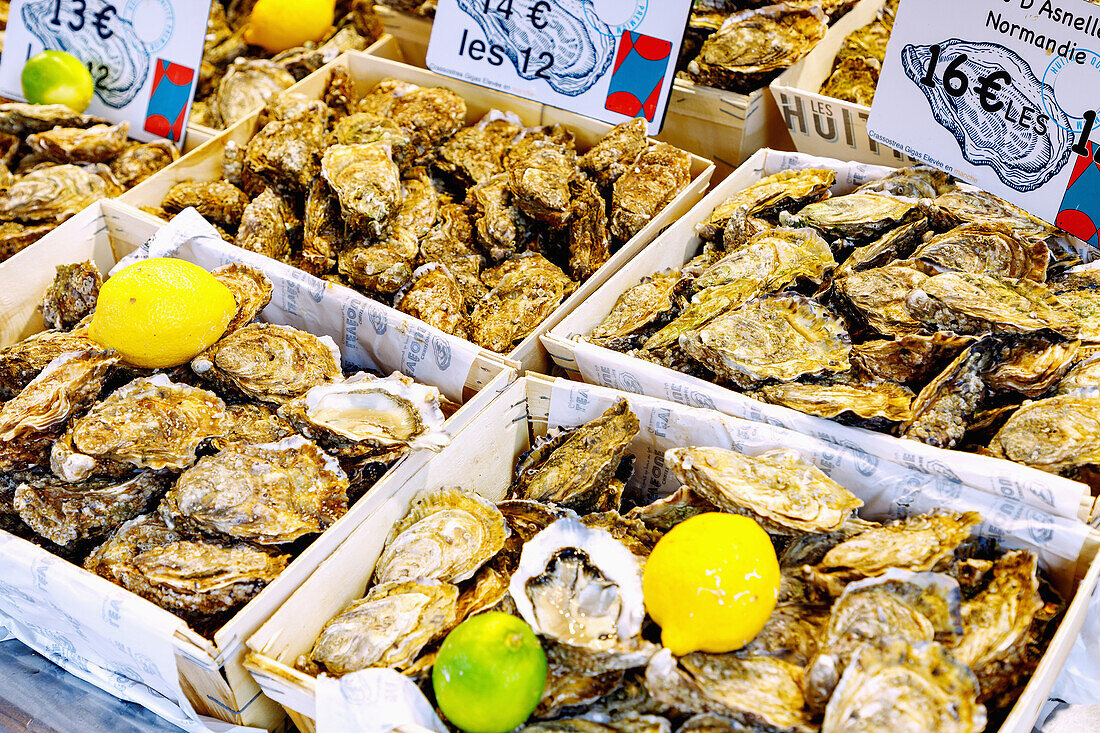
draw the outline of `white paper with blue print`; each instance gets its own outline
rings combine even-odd
[[[135,702],[189,732],[248,733],[259,729],[236,726],[196,714],[180,687],[173,637],[176,631],[185,627],[183,620],[111,583],[8,533],[0,533],[0,553],[5,559],[0,565],[0,639],[16,638],[67,671],[121,699]],[[88,599],[95,599],[100,608],[88,608]]]
[[[339,344],[345,364],[388,374],[398,370],[421,382],[438,387],[448,399],[461,403],[464,385],[479,352],[477,347],[344,287],[327,282],[271,258],[227,244],[218,233],[196,210],[189,208],[177,215],[141,248],[119,261],[112,273],[138,260],[156,257],[178,257],[211,270],[233,262],[240,262],[262,270],[271,281],[274,289],[271,302],[262,313],[264,320],[293,326],[317,335],[329,335]]]
[[[415,683],[407,677],[390,669],[363,669],[335,679],[322,674],[316,681],[317,733],[389,733],[396,730],[405,733],[447,733],[447,729]]]

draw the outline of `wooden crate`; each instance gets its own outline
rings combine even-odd
[[[245,662],[267,695],[282,704],[302,733],[312,733],[316,728],[315,678],[293,668],[296,657],[309,652],[323,625],[353,599],[362,597],[391,526],[406,514],[414,498],[425,490],[458,486],[475,490],[493,501],[503,498],[510,484],[515,463],[536,438],[546,434],[551,410],[561,411],[563,401],[572,417],[584,412],[589,420],[621,397],[628,400],[641,419],[643,433],[635,440],[635,448],[644,452],[649,441],[657,441],[659,454],[676,439],[662,437],[662,430],[673,424],[679,436],[707,436],[705,445],[738,446],[748,430],[760,436],[752,445],[757,452],[774,447],[793,447],[809,458],[816,449],[816,461],[826,468],[837,466],[837,450],[829,444],[782,430],[729,418],[714,412],[603,388],[529,374],[511,385],[457,433],[451,445],[427,464],[394,472],[388,480],[403,485],[390,492],[392,498],[350,536],[246,643],[250,650]],[[1047,568],[1072,601],[1038,668],[1000,730],[1004,733],[1028,733],[1080,630],[1100,569],[1100,563],[1094,561],[1100,536],[1075,520],[1062,520],[1080,540],[1080,547]],[[845,485],[858,495],[866,498],[877,491],[877,478],[852,471]]]
[[[493,108],[513,111],[527,125],[564,124],[575,134],[577,149],[584,151],[594,144],[612,127],[604,123],[482,87],[453,80],[397,62],[350,51],[333,63],[347,69],[361,93],[383,79],[393,77],[421,85],[447,87],[462,96],[467,104],[469,121],[477,120]],[[587,280],[505,358],[512,364],[533,371],[548,371],[551,363],[538,338],[596,290],[612,273],[635,257],[662,230],[688,211],[705,193],[714,169],[710,161],[692,155],[691,171],[693,180],[672,202],[629,241],[623,244],[603,266]],[[165,194],[175,183],[186,180],[212,180],[220,177],[225,144],[231,140],[243,145],[254,135],[258,115],[253,115],[230,128],[221,135],[140,184],[119,199],[135,206],[159,206]],[[326,67],[297,84],[292,90],[313,97],[322,97],[333,67]]]
[[[139,615],[152,615],[174,631],[157,641],[174,651],[178,666],[178,684],[197,712],[228,722],[275,730],[282,725],[284,714],[280,707],[262,695],[253,678],[243,669],[244,641],[364,519],[377,511],[387,497],[372,490],[300,554],[275,581],[239,610],[209,641],[189,628],[182,620],[142,599],[53,556],[34,545],[0,531],[0,539],[10,553],[15,546],[30,567],[50,563],[51,584],[34,602],[55,605],[63,611],[53,625],[21,637],[25,643],[47,653],[41,646],[59,638],[80,657],[94,664],[101,654],[84,630],[95,624],[110,598]],[[0,266],[0,344],[7,345],[43,329],[36,306],[53,277],[55,265],[91,259],[104,272],[151,237],[165,223],[117,201],[105,200],[93,205]],[[492,373],[494,380],[454,414],[445,429],[450,431],[490,403],[493,396],[515,378],[515,372],[500,362]],[[0,593],[0,617],[18,619],[18,596]],[[427,456],[419,452],[405,457],[391,470],[425,461]],[[5,575],[16,571],[11,556],[0,570],[0,584],[12,581]],[[342,334],[311,329],[340,343]],[[81,593],[70,593],[70,586],[81,588]],[[69,670],[83,677],[79,668]]]
[[[791,153],[761,150],[715,188],[692,211],[667,230],[637,258],[616,273],[593,295],[542,338],[555,363],[575,379],[719,410],[738,417],[768,422],[812,435],[827,434],[841,445],[856,445],[870,455],[978,488],[996,495],[1018,496],[1046,511],[1053,504],[1060,507],[1056,513],[1089,519],[1094,503],[1085,484],[997,458],[944,449],[867,430],[845,426],[784,407],[768,404],[716,384],[575,339],[590,332],[610,311],[621,294],[647,277],[666,268],[678,268],[697,254],[701,243],[694,226],[705,219],[718,204],[762,177],[788,167],[825,167],[843,170],[833,194],[847,193],[861,184],[886,172],[887,168]]]

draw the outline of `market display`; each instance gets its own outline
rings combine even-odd
[[[275,578],[310,540],[344,515],[396,459],[413,449],[446,445],[439,391],[398,374],[381,378],[362,372],[345,376],[335,342],[291,327],[254,321],[271,297],[272,285],[261,272],[236,264],[227,265],[212,274],[229,291],[231,307],[211,345],[193,359],[176,351],[172,368],[149,370],[127,362],[125,355],[102,346],[100,320],[116,316],[141,329],[132,313],[104,315],[95,304],[112,309],[111,286],[130,287],[135,269],[155,267],[162,283],[179,276],[172,268],[197,266],[175,260],[146,260],[127,267],[101,285],[100,273],[89,263],[61,267],[41,307],[50,329],[0,351],[0,388],[9,399],[0,406],[0,488],[3,527],[98,574],[210,631]]]
[[[854,31],[846,37],[835,59],[832,72],[819,89],[822,95],[870,107],[873,100],[875,89],[885,56],[891,30],[900,0],[887,0],[872,22]]]
[[[167,216],[191,205],[223,230],[228,241],[355,289],[452,334],[499,353],[509,353],[621,245],[632,238],[691,182],[691,158],[685,151],[647,139],[641,119],[615,127],[587,152],[576,151],[573,135],[563,127],[524,128],[516,116],[496,111],[466,127],[466,101],[445,87],[423,87],[393,79],[380,81],[359,100],[347,76],[337,69],[322,102],[288,92],[275,95],[264,110],[259,129],[246,146],[226,145],[222,181],[182,181],[167,191],[157,215]]]
[[[593,421],[542,440],[519,460],[507,498],[496,505],[463,486],[423,492],[390,531],[363,598],[353,601],[324,626],[311,651],[296,662],[308,674],[343,675],[371,667],[389,667],[415,679],[428,697],[442,684],[431,668],[476,632],[466,629],[453,642],[448,632],[482,615],[500,612],[522,618],[538,636],[549,664],[542,696],[522,731],[695,731],[982,730],[1028,681],[1062,608],[1029,551],[1001,549],[994,540],[971,534],[980,517],[974,512],[914,515],[882,524],[855,515],[863,502],[792,450],[776,450],[752,457],[733,450],[692,445],[667,451],[664,461],[684,487],[672,495],[641,506],[622,492],[634,464],[626,449],[639,431],[639,420],[622,400]],[[743,598],[735,591],[742,578],[772,586]],[[464,691],[446,686],[436,712],[445,713]],[[491,673],[470,646],[468,673],[490,677]],[[517,665],[517,687],[539,672],[527,662]],[[736,553],[711,551],[730,541],[743,548]],[[714,603],[725,588],[740,604]],[[504,731],[521,722],[494,715]]]
[[[1092,268],[1078,269],[1077,253],[1062,248],[1053,228],[989,194],[959,187],[943,173],[919,167],[899,170],[843,196],[828,196],[836,174],[826,169],[791,170],[772,175],[726,199],[697,227],[701,252],[677,270],[658,272],[627,290],[585,340],[715,383],[762,401],[945,448],[957,448],[1005,458],[1046,471],[1087,480],[1096,441],[1089,427],[1096,419],[1089,374],[1094,372],[1094,315],[1100,294]]]
[[[258,44],[267,37],[256,33],[257,22],[271,23],[267,17],[252,21],[252,3],[213,1],[199,81],[191,114],[191,123],[222,130],[261,108],[272,95],[287,88],[348,50],[363,50],[381,36],[382,28],[369,3],[358,0],[344,0],[324,24],[319,39],[301,46],[273,52]]]

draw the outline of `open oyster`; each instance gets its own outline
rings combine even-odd
[[[20,392],[29,383],[50,363],[60,356],[69,352],[101,351],[102,347],[91,339],[82,331],[69,332],[54,330],[47,330],[35,334],[24,340],[0,350],[0,399],[9,399]]]
[[[303,394],[312,387],[334,381],[341,375],[339,350],[329,336],[321,337],[287,326],[256,322],[229,333],[191,362],[194,373],[216,384],[262,401],[283,404]]]
[[[336,461],[311,442],[299,436],[291,436],[276,443],[231,446],[212,456],[203,457],[192,467],[184,471],[161,505],[161,516],[169,526],[266,545],[286,544],[306,535],[321,532],[346,513],[348,480]]]
[[[116,195],[122,191],[114,183],[99,175],[91,168],[67,164],[36,169],[21,176],[0,195],[0,219],[27,222],[62,222],[96,201]]]
[[[906,306],[914,318],[929,326],[959,333],[1027,333],[1049,329],[1069,338],[1076,337],[1080,326],[1076,314],[1064,305],[1043,285],[1027,280],[1012,279],[976,273],[954,272],[934,276],[921,282],[906,298]]]
[[[231,263],[213,271],[212,275],[230,290],[237,305],[237,311],[226,328],[226,333],[230,333],[254,321],[271,300],[273,289],[271,281],[258,269],[239,263]]]
[[[697,232],[704,241],[721,242],[728,224],[732,221],[758,216],[775,215],[782,211],[802,210],[806,205],[828,197],[830,188],[836,182],[836,172],[829,169],[804,169],[800,170],[786,170],[766,177],[730,197],[716,207],[708,217],[697,226]]]
[[[382,379],[361,372],[341,381],[315,386],[281,407],[278,413],[305,435],[315,440],[334,454],[353,458],[382,455],[409,449],[429,448],[437,451],[450,441],[442,429],[444,416],[440,407],[441,396],[437,388],[415,383],[412,379],[398,372]]]
[[[106,534],[124,522],[151,509],[171,481],[151,471],[144,471],[135,475],[119,479],[95,478],[75,484],[68,483],[51,476],[32,473],[23,474],[14,492],[13,507],[21,519],[39,535],[60,546],[68,546],[79,540],[96,538]]]
[[[53,474],[68,482],[81,481],[95,474],[124,476],[136,467],[179,471],[195,463],[197,447],[205,440],[221,434],[226,413],[224,402],[212,393],[195,387],[172,383],[166,374],[159,374],[135,380],[111,393],[107,398],[93,406],[89,412],[71,423],[65,433],[52,445],[50,461]]]
[[[105,163],[116,157],[128,144],[129,122],[122,122],[115,125],[97,125],[87,128],[66,128],[60,127],[28,136],[25,144],[33,150],[43,153],[48,159],[58,163],[84,164],[93,163]]]
[[[166,609],[188,617],[203,617],[226,611],[243,604],[257,594],[285,568],[289,558],[285,555],[273,555],[243,544],[230,545],[204,540],[189,539],[166,526],[156,514],[138,516],[124,523],[84,561],[85,568]]]
[[[319,667],[331,675],[338,676],[369,667],[389,667],[402,669],[412,665],[424,647],[452,627],[455,619],[458,588],[450,583],[423,578],[408,581],[377,584],[369,590],[364,598],[352,602],[324,626],[309,656],[299,659],[297,666],[308,669]]]
[[[665,455],[665,463],[679,480],[696,494],[723,511],[750,516],[760,522],[770,532],[784,534],[803,532],[830,532],[839,528],[864,503],[794,451],[777,449],[752,458],[734,450],[709,447],[671,448]]]
[[[421,496],[415,501],[408,514],[392,528],[374,570],[373,583],[381,584],[419,578],[431,578],[447,582],[459,582],[473,577],[477,570],[503,547],[509,531],[503,516],[493,504],[475,493],[452,490],[441,490]]]
[[[792,381],[802,375],[849,370],[850,341],[843,323],[822,306],[800,296],[785,296],[758,299],[715,318],[697,331],[689,331],[680,336],[679,344],[686,354],[724,378],[742,386],[749,386],[768,379]]]
[[[321,172],[340,202],[341,213],[348,226],[368,232],[379,233],[396,211],[400,201],[401,190],[400,171],[391,158],[388,148],[383,145],[376,144],[336,145],[326,148],[322,157]]]
[[[94,311],[102,280],[101,274],[91,260],[86,262],[57,266],[55,278],[43,297],[41,308],[43,321],[47,328],[56,329],[71,329]]]
[[[990,443],[989,450],[993,455],[1052,473],[1068,472],[1077,467],[1090,465],[1100,462],[1100,397],[1072,394],[1066,394],[1026,403],[1012,414]]]
[[[63,354],[50,363],[17,395],[0,406],[0,470],[18,470],[46,462],[52,445],[64,430],[69,420],[92,404],[101,390],[110,370],[120,360],[113,351],[80,351]]]
[[[610,221],[610,232],[617,241],[626,242],[639,232],[691,182],[690,157],[688,153],[665,143],[657,143],[641,153],[631,166],[614,181]]]
[[[1001,223],[986,224],[967,224],[932,238],[914,251],[911,256],[939,272],[958,271],[995,274],[1003,277],[1032,280],[1041,283],[1045,281],[1049,253],[1046,242],[1017,238],[1007,224]]]
[[[822,733],[853,733],[890,730],[899,733],[920,733],[933,730],[954,733],[977,733],[985,729],[986,719],[985,707],[977,702],[977,682],[968,667],[957,660],[941,645],[934,642],[914,643],[906,639],[894,638],[887,640],[877,640],[860,648],[844,671],[826,709],[822,729]]]

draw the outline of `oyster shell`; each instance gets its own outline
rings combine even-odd
[[[938,643],[912,643],[905,639],[894,638],[870,643],[860,648],[844,671],[825,712],[821,733],[856,733],[860,731],[890,731],[913,733],[933,730],[954,733],[976,733],[984,729],[986,722],[985,707],[977,702],[977,683],[971,671],[955,659]]]
[[[1,222],[0,227],[0,261],[5,260],[16,254],[35,242],[58,226],[56,222],[33,225],[26,225],[16,222]]]
[[[991,441],[988,449],[995,456],[1053,473],[1062,473],[1077,467],[1100,462],[1100,397],[1066,394],[1026,403],[1013,413]]]
[[[94,311],[102,280],[101,274],[91,260],[80,263],[57,266],[54,280],[44,295],[41,307],[44,324],[49,329],[71,329]]]
[[[294,85],[295,79],[281,65],[265,59],[238,58],[231,64],[218,85],[215,107],[220,128],[229,127],[264,106],[270,97]]]
[[[921,218],[890,230],[869,244],[856,248],[848,257],[838,271],[838,275],[844,275],[874,267],[881,267],[906,258],[921,244],[931,228],[927,218]]]
[[[793,663],[769,656],[742,657],[734,654],[714,654],[692,653],[677,661],[668,649],[661,649],[650,661],[646,669],[645,685],[654,698],[678,711],[688,714],[701,712],[727,716],[749,729],[805,733],[812,730],[809,713],[805,710],[802,689],[803,669]]]
[[[103,348],[86,336],[86,332],[79,330],[71,332],[52,330],[48,330],[34,334],[26,339],[0,350],[0,399],[9,399],[20,392],[29,383],[51,362],[60,356],[69,352],[99,351]]]
[[[394,96],[388,115],[397,125],[410,133],[416,157],[423,156],[449,138],[465,125],[467,109],[465,100],[453,91],[442,87],[414,87]]]
[[[368,667],[387,667],[401,669],[411,666],[425,646],[444,634],[454,623],[459,588],[449,583],[422,578],[408,581],[378,584],[371,588],[364,598],[352,602],[324,626],[308,657],[299,660],[298,666],[307,668],[317,665],[330,675],[339,676]]]
[[[760,9],[748,10],[729,16],[717,31],[704,42],[698,56],[686,67],[694,81],[740,93],[747,94],[766,85],[776,75],[793,64],[812,49],[824,36],[827,29],[827,19],[818,6],[799,7],[791,3],[782,3]]]
[[[391,119],[368,112],[359,112],[337,120],[329,137],[329,144],[339,144],[343,145],[380,143],[390,147],[392,160],[402,169],[407,168],[415,158],[412,138],[409,132],[399,127]]]
[[[574,180],[570,185],[570,191],[573,197],[569,226],[567,236],[570,255],[569,260],[569,272],[571,277],[578,281],[583,281],[594,274],[610,257],[610,238],[608,230],[605,203],[594,182]]]
[[[658,325],[672,313],[674,306],[674,289],[680,279],[680,273],[676,271],[668,271],[655,274],[629,289],[620,296],[610,312],[592,331],[586,338],[594,344],[617,350],[638,347],[643,334],[654,326]]]
[[[871,106],[881,70],[881,61],[873,58],[855,57],[842,58],[837,57],[831,74],[819,89],[822,95],[864,106]]]
[[[625,400],[619,400],[599,417],[571,431],[566,431],[538,446],[522,459],[516,467],[515,479],[509,493],[510,497],[553,503],[582,512],[617,510],[619,499],[609,488],[632,441],[639,431],[638,420]]]
[[[168,610],[190,617],[203,617],[226,611],[243,604],[256,595],[284,569],[289,559],[288,555],[274,555],[243,544],[232,545],[203,540],[188,539],[166,526],[156,514],[138,516],[124,523],[83,562],[85,568]]]
[[[754,236],[739,248],[710,265],[692,281],[691,286],[694,292],[735,282],[743,283],[746,298],[761,292],[774,292],[801,279],[820,284],[826,273],[836,266],[831,250],[823,238],[812,229],[792,229],[779,227]]]
[[[228,334],[192,361],[191,366],[195,373],[217,385],[262,401],[283,404],[303,394],[312,387],[334,381],[341,376],[340,352],[330,337],[321,337],[287,326],[254,322]]]
[[[518,733],[671,733],[672,729],[669,720],[656,715],[644,715],[629,713],[604,722],[598,722],[584,717],[566,718],[526,725],[517,729]]]
[[[560,229],[567,223],[571,212],[570,182],[580,176],[575,154],[572,150],[548,138],[532,135],[525,138],[509,150],[504,161],[514,202],[522,212],[533,219]]]
[[[1062,341],[1039,335],[1027,335],[1006,344],[997,357],[995,366],[985,374],[986,384],[994,390],[1012,390],[1030,398],[1039,398],[1052,389],[1060,381],[1076,360],[1080,346],[1080,341]]]
[[[369,232],[379,233],[394,215],[400,202],[401,192],[400,172],[391,158],[387,146],[375,144],[336,145],[326,148],[322,157],[321,172],[340,202],[342,217],[349,227]]]
[[[665,453],[665,464],[684,485],[722,511],[750,516],[760,522],[768,532],[782,534],[805,532],[830,532],[839,528],[864,503],[794,451],[777,449],[752,458],[734,450],[709,447],[672,448]]]
[[[465,207],[454,203],[441,205],[437,223],[420,242],[421,261],[445,263],[458,282],[468,309],[474,310],[489,290],[480,278],[483,261],[482,256],[474,251],[470,244],[474,241],[474,232]]]
[[[615,670],[595,675],[579,672],[569,667],[555,665],[548,668],[544,691],[537,707],[531,716],[539,719],[556,718],[571,708],[590,705],[614,690],[622,680],[622,671]],[[527,726],[522,730],[566,730],[575,729],[584,730],[584,723],[591,725],[595,731],[599,731],[614,728],[582,720],[576,721],[556,721],[552,724],[537,724],[533,726]]]
[[[317,441],[328,450],[339,456],[358,457],[384,454],[399,450],[428,448],[436,451],[448,444],[449,439],[442,429],[444,418],[440,405],[441,396],[437,388],[417,383],[398,371],[383,379],[361,372],[341,381],[315,386],[281,407],[278,413],[305,435]]]
[[[611,207],[610,224],[611,235],[619,242],[626,242],[639,232],[691,182],[691,161],[688,153],[665,143],[656,143],[639,155],[632,165],[614,181]]]
[[[290,254],[301,228],[301,223],[295,215],[289,202],[271,188],[267,188],[258,196],[248,203],[242,214],[237,235],[234,244],[244,249],[262,254],[273,259],[286,260]]]
[[[36,169],[21,176],[0,194],[0,219],[27,222],[62,222],[96,201],[117,195],[122,190],[90,168],[67,164]]]
[[[465,301],[459,282],[445,265],[433,263],[414,270],[410,284],[395,297],[395,306],[398,310],[407,313],[444,332],[465,339],[469,339],[470,325],[466,312]]]
[[[836,172],[830,169],[803,169],[799,170],[786,170],[766,177],[735,194],[716,207],[706,219],[696,226],[697,233],[706,242],[721,242],[725,231],[730,222],[759,216],[763,217],[777,215],[781,212],[802,209],[807,205],[828,197],[830,189],[836,180]]]
[[[151,471],[146,471],[121,479],[94,478],[77,484],[70,484],[50,476],[35,476],[19,483],[14,492],[13,507],[21,519],[39,535],[60,546],[68,546],[80,540],[96,538],[106,534],[124,522],[151,509],[168,486],[169,480]]]
[[[1088,390],[1100,388],[1100,346],[1094,345],[1081,345],[1078,350],[1077,355],[1070,368],[1058,383],[1055,390],[1057,394],[1091,394]]]
[[[1066,290],[1056,286],[1056,296],[1059,301],[1076,315],[1080,323],[1079,339],[1090,343],[1100,343],[1100,290],[1093,288],[1085,288],[1077,290]]]
[[[322,276],[336,265],[338,253],[344,245],[344,225],[340,216],[339,203],[322,177],[317,177],[311,184],[307,194],[305,204],[301,267],[312,274]]]
[[[231,446],[212,456],[203,457],[182,473],[160,506],[160,515],[170,527],[267,545],[287,544],[303,536],[321,532],[346,513],[348,480],[336,461],[311,442],[299,436],[292,436],[275,443]]]
[[[110,163],[110,169],[117,181],[125,188],[129,189],[178,159],[180,154],[178,148],[168,141],[154,141],[129,146],[120,153]]]
[[[58,163],[84,164],[95,163],[105,163],[116,157],[128,144],[129,123],[124,121],[114,125],[97,125],[86,128],[73,128],[57,127],[50,130],[28,136],[25,144],[32,150],[43,153],[48,159]]]
[[[472,578],[479,568],[502,549],[509,530],[502,514],[493,504],[475,493],[455,490],[441,490],[423,495],[414,502],[408,514],[392,528],[374,570],[373,583],[381,584],[419,578],[432,578],[447,582],[459,582]]]
[[[1044,240],[1054,235],[1055,228],[1021,209],[991,194],[981,191],[956,189],[942,193],[929,204],[922,202],[922,206],[938,228],[945,230],[967,223],[1005,223],[1015,235],[1038,240]]]
[[[299,99],[288,94],[276,97],[271,100],[296,105],[265,125],[249,140],[246,151],[246,165],[248,170],[282,191],[306,191],[321,169],[321,154],[325,144],[329,111],[322,101]]]
[[[438,167],[461,181],[479,185],[504,171],[503,160],[505,152],[522,129],[518,119],[513,120],[506,114],[493,110],[477,125],[459,130],[438,148]]]
[[[849,412],[862,419],[869,420],[880,418],[893,422],[904,422],[911,418],[911,405],[915,394],[908,388],[893,382],[886,381],[852,385],[846,384],[805,384],[796,382],[762,386],[757,394],[765,400],[823,418],[834,418]]]
[[[175,214],[189,207],[195,207],[203,217],[216,224],[234,229],[239,225],[242,216],[249,203],[249,197],[233,184],[220,180],[207,182],[185,181],[173,185],[166,194],[161,205],[166,213]]]
[[[876,238],[888,230],[909,222],[919,217],[921,213],[914,202],[875,193],[854,193],[836,197],[808,205],[781,223],[796,226],[808,226],[816,229],[828,236],[854,240],[858,242]]]
[[[930,335],[916,334],[906,334],[891,340],[874,340],[854,345],[850,354],[852,363],[877,378],[916,387],[924,384],[934,375],[940,373],[957,356],[960,351],[973,341],[972,337],[937,332]]]
[[[220,451],[233,447],[257,444],[274,443],[296,434],[294,427],[277,413],[275,406],[264,403],[242,403],[227,407],[222,434],[209,440],[213,450]]]
[[[69,420],[92,404],[101,390],[110,370],[120,360],[113,351],[81,351],[65,353],[51,362],[12,399],[0,405],[0,470],[6,471],[24,469],[47,461],[52,445],[65,429]]]
[[[11,102],[0,104],[0,132],[21,137],[28,134],[39,133],[58,127],[67,128],[87,128],[96,125],[108,124],[108,121],[95,116],[78,113],[65,104],[41,105]]]
[[[342,251],[338,257],[338,271],[357,287],[376,296],[389,296],[398,292],[410,282],[413,274],[412,262],[401,253],[385,245],[356,247]]]
[[[1045,281],[1049,252],[1045,242],[1017,238],[1005,223],[988,224],[967,224],[932,238],[914,251],[912,257],[931,267],[937,272],[960,271],[993,274],[1003,277],[1032,280],[1041,284]]]
[[[509,175],[503,173],[487,179],[471,188],[468,193],[468,203],[472,205],[479,243],[493,261],[500,261],[525,248],[535,234],[531,221],[517,206],[511,191]]]
[[[921,282],[906,298],[906,307],[915,319],[929,326],[962,333],[1027,333],[1049,329],[1068,338],[1075,338],[1080,327],[1076,314],[1060,302],[1045,286],[1026,280],[1016,280],[981,274],[957,272],[937,275]]]
[[[385,245],[405,259],[412,260],[418,256],[420,241],[434,225],[438,215],[440,197],[430,177],[424,169],[416,168],[403,182],[403,198],[395,214]]]
[[[580,158],[580,167],[596,184],[605,189],[610,188],[619,177],[629,169],[648,145],[646,124],[644,119],[637,117],[631,120],[617,125],[610,130]]]
[[[932,167],[921,165],[914,165],[897,169],[880,178],[861,185],[856,191],[863,192],[878,192],[906,198],[934,198],[957,188],[950,175]],[[882,53],[885,53],[885,40],[883,38]]]
[[[470,317],[473,340],[481,346],[499,353],[507,353],[532,332],[575,289],[576,284],[557,267],[537,253],[528,253],[510,261],[508,271],[484,298],[477,305]]]
[[[969,422],[984,396],[986,387],[982,375],[991,367],[993,356],[989,342],[981,341],[970,346],[919,392],[911,407],[912,417],[901,426],[900,434],[904,437],[942,448],[953,448],[963,439]]]
[[[715,506],[685,485],[672,494],[649,504],[630,509],[624,516],[628,519],[636,519],[655,531],[666,532],[683,521],[698,514],[715,511]]]
[[[680,336],[679,345],[689,357],[743,388],[768,379],[791,381],[805,374],[848,371],[850,343],[842,322],[821,306],[798,295],[759,299],[719,316],[697,331],[689,331]]]
[[[273,285],[263,272],[255,268],[239,263],[230,263],[214,270],[211,274],[231,291],[237,305],[237,311],[226,328],[226,333],[230,333],[254,321],[265,307],[270,303],[273,291]]]

